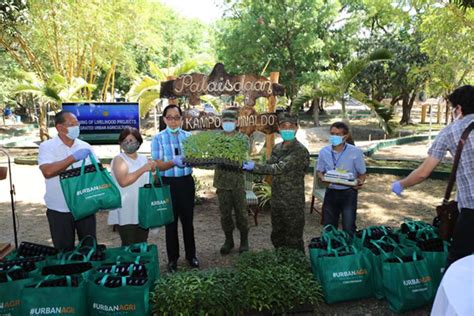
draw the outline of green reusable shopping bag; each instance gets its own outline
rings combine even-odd
[[[174,218],[169,184],[164,186],[159,172],[157,174],[161,187],[155,187],[152,174],[150,171],[149,178],[150,178],[149,185],[139,188],[139,226],[146,229],[164,226],[173,222]]]
[[[121,208],[121,196],[119,191],[108,171],[100,165],[99,166],[93,155],[89,155],[92,165],[85,166],[85,158],[80,168],[76,168],[64,171],[60,175],[60,181],[62,190],[69,209],[76,220],[78,220],[94,214],[100,210]]]
[[[96,239],[92,236],[88,235],[89,236],[84,237],[72,251],[59,253],[54,259],[50,259],[48,263],[50,265],[67,264],[85,262],[90,262],[94,267],[100,265],[103,260],[97,258],[98,251],[97,243]],[[89,240],[93,241],[91,245],[85,245],[85,242]],[[103,256],[104,261],[107,255],[101,253]]]
[[[89,278],[87,287],[88,291],[88,301],[87,306],[90,316],[121,315],[139,315],[141,316],[149,314],[149,287],[148,283],[142,286],[130,286],[126,284],[126,277],[121,277],[122,283],[121,287],[111,288],[105,286],[109,275],[103,275],[98,285],[94,281],[98,276],[96,276]]]
[[[330,225],[326,225],[323,229],[321,236],[316,238],[313,238],[308,246],[309,250],[310,260],[312,272],[315,280],[319,281],[318,269],[317,269],[319,257],[320,255],[325,254],[332,251],[333,248],[337,248],[341,246],[348,246],[350,243],[350,237],[346,232],[342,231],[338,231],[334,226]]]
[[[7,282],[0,283],[0,315],[19,316],[21,315],[21,291],[25,284],[29,284],[33,281],[29,277],[28,279],[14,280],[7,275]],[[12,271],[14,268],[8,271]]]
[[[368,257],[365,253],[365,250],[361,251],[352,246],[348,247],[341,247],[332,251],[332,256],[329,254],[323,255],[319,257],[318,272],[325,300],[328,304],[345,301],[372,297],[374,294],[371,276],[371,263]]]
[[[430,269],[428,267],[426,259],[422,257],[414,250],[411,255],[413,261],[407,262],[401,259],[405,257],[396,255],[395,253],[382,263],[383,282],[384,286],[385,296],[389,304],[389,308],[393,311],[399,313],[420,307],[431,302],[433,294],[433,280]]]
[[[445,268],[449,252],[449,243],[441,238],[434,239],[430,239],[418,242],[417,245],[422,252],[422,256],[426,259],[429,269],[430,269],[433,280],[433,289],[434,287],[433,295],[435,295],[440,283],[445,270]],[[429,247],[433,245],[433,241],[435,247]]]
[[[358,232],[354,235],[354,239],[353,241],[354,245],[360,249],[362,249],[367,238],[368,239],[374,239],[373,236],[373,231],[375,230],[379,230],[379,234],[381,233],[384,235],[381,237],[376,239],[380,239],[384,236],[390,235],[391,231],[390,228],[386,228],[388,227],[381,225],[383,226],[370,226],[363,229],[360,233]]]
[[[150,272],[152,277],[150,277],[151,282],[160,277],[159,263],[158,250],[156,245],[149,245],[146,243],[137,243],[132,245],[114,248],[108,248],[106,251],[106,262],[123,261],[137,261],[137,257],[140,262],[150,263]]]
[[[375,297],[379,299],[384,298],[384,290],[382,274],[382,262],[390,256],[390,252],[385,251],[382,246],[390,247],[390,249],[395,248],[400,246],[392,239],[388,236],[384,236],[379,240],[371,240],[370,244],[377,248],[379,252],[378,256],[371,251],[367,251],[367,255],[371,261],[372,267],[372,279]]]
[[[159,266],[156,262],[149,260],[141,258],[143,257],[138,256],[134,258],[129,256],[128,259],[117,256],[115,260],[107,260],[106,262],[102,262],[100,266],[97,266],[95,270],[98,273],[105,273],[99,270],[104,269],[105,266],[109,266],[111,268],[111,272],[107,274],[115,274],[115,267],[125,264],[133,265],[134,264],[141,264],[145,266],[147,274],[147,278],[149,279],[150,290],[154,287],[154,283],[156,279],[160,277],[160,273]],[[131,276],[131,274],[126,274]]]
[[[71,277],[66,275],[67,286],[41,287],[42,282],[49,280],[54,280],[58,277],[48,276],[33,287],[24,287],[21,291],[21,305],[22,315],[79,315],[83,316],[87,315],[86,302],[86,290],[83,279],[79,277],[79,282],[78,286],[72,286]]]

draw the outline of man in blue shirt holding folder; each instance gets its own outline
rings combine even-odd
[[[344,122],[336,122],[331,125],[330,130],[330,143],[332,144],[325,147],[320,151],[316,167],[317,171],[317,175],[322,182],[328,185],[325,195],[322,208],[324,225],[332,225],[337,228],[341,212],[343,230],[352,235],[356,229],[356,215],[358,191],[365,182],[366,174],[366,168],[362,151],[353,145],[347,143],[349,135],[349,128]],[[336,171],[343,174],[351,173],[358,184],[353,186],[330,183],[325,180],[324,175],[329,171]]]

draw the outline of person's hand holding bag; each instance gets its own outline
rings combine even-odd
[[[82,160],[87,158],[91,153],[91,150],[87,148],[82,148],[84,149],[80,149],[74,152],[72,155],[76,161]]]

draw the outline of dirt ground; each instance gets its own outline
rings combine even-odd
[[[406,190],[402,199],[390,193],[390,184],[398,177],[387,175],[378,175],[370,174],[367,179],[364,189],[360,191],[358,209],[357,227],[361,228],[371,225],[385,225],[396,227],[406,218],[431,222],[434,215],[435,205],[440,204],[445,186],[445,181],[428,180],[416,187]],[[224,238],[221,230],[216,196],[212,183],[213,171],[196,169],[195,173],[201,184],[202,188],[199,193],[202,202],[195,207],[195,218],[194,222],[197,253],[202,269],[220,266],[230,266],[238,257],[238,253],[235,249],[230,255],[220,256],[219,249]],[[16,189],[16,212],[18,221],[19,241],[27,241],[45,244],[51,244],[50,236],[42,198],[44,193],[44,180],[37,166],[14,165],[13,170]],[[371,299],[354,302],[349,302],[332,305],[321,304],[318,314],[341,315],[374,315],[391,314],[385,301]],[[258,227],[253,222],[253,218],[249,216],[250,230],[249,236],[251,251],[272,248],[270,239],[271,225],[269,211],[258,214]],[[8,181],[0,181],[0,242],[13,242],[13,234]],[[306,223],[304,235],[306,245],[311,238],[319,235],[321,230],[319,215],[309,212],[312,188],[312,175],[307,175],[306,180]],[[107,212],[97,213],[98,242],[111,247],[120,246],[120,238],[107,223]],[[159,249],[161,271],[166,274],[166,258],[164,229],[160,229],[157,233],[150,233],[149,243],[156,243]],[[180,231],[181,247],[181,257],[179,263],[179,270],[189,269],[187,263],[184,259],[184,251]],[[409,315],[423,315],[429,313],[430,306],[413,312]],[[238,231],[234,236],[238,241]],[[321,207],[319,200],[316,205]]]

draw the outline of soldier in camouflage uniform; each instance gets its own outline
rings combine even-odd
[[[297,249],[304,252],[303,232],[305,221],[304,217],[305,195],[304,178],[305,172],[309,165],[309,153],[305,146],[300,143],[295,137],[298,126],[297,118],[287,113],[282,113],[279,117],[279,132],[284,141],[274,146],[270,159],[263,165],[256,164],[252,161],[244,162],[243,169],[259,174],[264,174],[273,175],[272,186],[272,196],[270,201],[271,209],[271,217],[272,227],[271,240],[275,248],[284,247]]]
[[[245,184],[244,172],[240,170],[231,170],[223,166],[217,166],[215,170],[214,179],[214,186],[217,190],[217,194],[219,203],[219,207],[221,215],[221,225],[225,235],[225,241],[220,250],[221,254],[229,254],[234,247],[233,232],[236,225],[240,233],[240,243],[239,252],[241,253],[249,250],[248,239],[248,230],[247,207],[244,184]],[[236,131],[237,113],[226,109],[222,114],[223,132],[227,137],[242,137],[248,144],[248,138],[243,134]],[[233,209],[235,212],[236,224],[235,226],[232,214]]]

